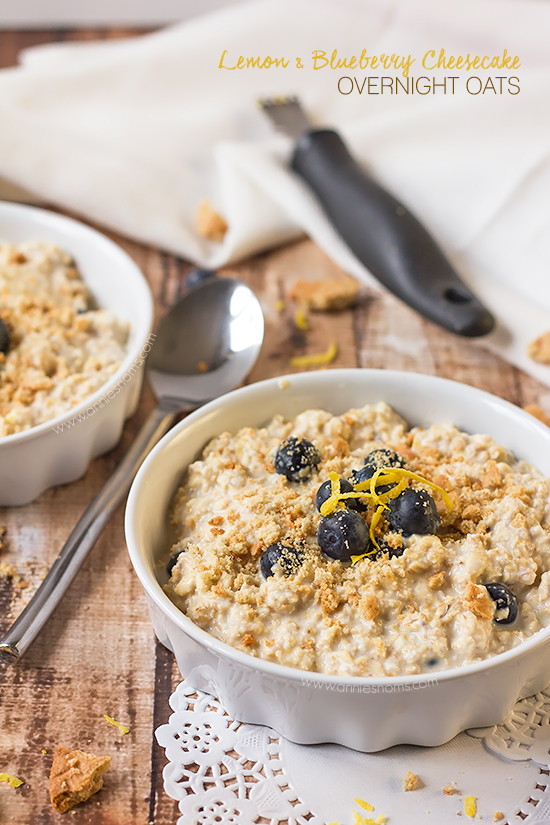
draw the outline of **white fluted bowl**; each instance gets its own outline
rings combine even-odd
[[[181,671],[193,686],[217,696],[233,719],[270,726],[290,740],[303,744],[333,742],[364,751],[375,751],[398,744],[439,745],[466,728],[497,724],[507,715],[518,698],[538,692],[550,682],[550,626],[520,646],[482,662],[427,675],[380,678],[340,677],[306,672],[258,659],[228,646],[194,625],[170,600],[162,588],[164,570],[157,560],[166,558],[170,541],[168,534],[168,509],[184,471],[211,438],[226,430],[233,432],[244,426],[261,426],[278,412],[290,418],[309,408],[322,408],[339,415],[353,407],[385,400],[411,424],[453,423],[469,433],[489,433],[500,443],[550,476],[550,430],[521,409],[490,394],[456,382],[414,373],[358,369],[325,371],[289,376],[285,380],[271,379],[234,391],[191,414],[162,439],[142,466],[131,489],[126,512],[126,536],[131,560],[146,592],[154,628],[159,640],[174,652]]]
[[[129,322],[130,329],[127,354],[121,366],[101,388],[69,411],[30,429],[0,438],[0,506],[27,504],[49,487],[73,481],[83,475],[92,459],[112,449],[120,438],[124,421],[135,411],[139,398],[143,375],[144,351],[151,328],[153,313],[153,300],[147,283],[139,268],[122,249],[103,235],[79,222],[45,210],[19,204],[0,202],[0,241],[14,243],[29,241],[44,241],[53,243],[73,256],[79,270],[99,307],[111,310],[120,320]]]

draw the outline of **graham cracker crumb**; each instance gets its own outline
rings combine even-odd
[[[447,795],[452,795],[456,793],[456,789],[454,785],[451,784],[447,785],[443,788],[443,793]]]
[[[243,637],[241,641],[242,645],[246,647],[251,647],[255,645],[256,641],[252,635],[247,633]]]
[[[493,821],[496,822],[504,818],[504,814],[502,812],[498,811],[496,811],[493,816]]]
[[[204,200],[199,204],[196,214],[196,223],[199,234],[208,239],[220,243],[222,242],[228,229],[228,225],[223,217],[215,211],[208,200]]]
[[[0,562],[0,578],[13,578],[17,573],[16,569],[11,565],[5,562]]]
[[[465,593],[464,602],[467,608],[480,618],[492,620],[494,612],[494,604],[490,598],[485,587],[468,582]]]
[[[550,365],[550,331],[547,331],[529,344],[527,351],[528,356],[533,360],[539,363]]]
[[[348,278],[313,281],[305,281],[301,280],[294,283],[290,290],[289,297],[308,309],[312,311],[339,311],[351,307],[355,304],[359,290],[359,284],[354,280]]]
[[[420,778],[408,769],[403,780],[403,791],[413,791],[419,789],[421,786]]]
[[[444,581],[445,577],[445,571],[439,571],[431,576],[428,580],[428,587],[433,590],[439,589],[442,585]]]
[[[523,406],[523,410],[527,412],[533,416],[546,425],[550,427],[550,416],[546,413],[542,407],[537,404],[531,404],[524,407]]]
[[[50,774],[49,789],[51,802],[55,810],[62,814],[77,804],[85,801],[103,787],[103,775],[111,763],[111,756],[98,757],[78,750],[72,750],[64,746],[60,746],[55,751]]]

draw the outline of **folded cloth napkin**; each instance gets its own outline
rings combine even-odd
[[[24,51],[21,66],[0,72],[0,176],[46,200],[57,203],[127,235],[177,253],[197,263],[218,267],[307,232],[343,268],[376,290],[382,288],[339,239],[305,185],[287,169],[292,141],[275,133],[256,103],[258,97],[297,93],[316,124],[337,126],[357,158],[425,223],[464,278],[499,319],[498,329],[480,342],[550,386],[550,367],[530,361],[526,353],[527,343],[550,328],[550,113],[544,103],[550,88],[550,5],[533,0],[294,0],[257,0],[139,38],[90,44],[57,44]],[[313,69],[311,52],[337,50],[338,56],[395,54],[415,57],[409,76],[457,77],[455,93],[441,87],[428,94],[338,92],[339,77],[402,76],[398,71],[381,69]],[[421,64],[424,53],[442,49],[449,55],[517,55],[522,65],[514,69],[426,71]],[[198,204],[206,198],[224,215],[230,228],[221,244],[206,240],[196,232],[195,215]],[[225,49],[224,66],[234,66],[239,57],[285,57],[287,68],[229,70],[218,66]],[[464,85],[470,75],[493,79],[494,91],[469,94]]]

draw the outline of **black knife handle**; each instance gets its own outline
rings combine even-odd
[[[307,183],[317,196],[331,222],[355,255],[382,284],[425,317],[446,329],[463,336],[476,337],[488,334],[494,327],[494,318],[462,281],[432,237],[412,213],[365,172],[351,156],[339,134],[332,130],[310,130],[298,140],[291,162],[292,167]]]

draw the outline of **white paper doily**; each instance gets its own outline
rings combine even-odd
[[[165,750],[168,761],[163,774],[166,793],[178,802],[181,814],[176,825],[325,825],[329,823],[352,825],[356,820],[354,813],[377,820],[384,813],[388,825],[442,825],[472,822],[464,813],[464,797],[471,794],[477,798],[477,821],[492,823],[496,810],[504,814],[498,825],[550,825],[550,690],[519,702],[503,725],[466,732],[438,748],[399,746],[380,753],[364,754],[337,745],[299,746],[284,739],[269,728],[232,721],[215,698],[195,690],[183,681],[169,699],[174,715],[155,732],[159,743]],[[420,777],[424,787],[409,793],[401,789],[406,770],[411,770]],[[367,812],[353,801],[358,797],[371,803],[375,811]],[[443,794],[443,787],[455,783],[456,791],[453,795]]]

